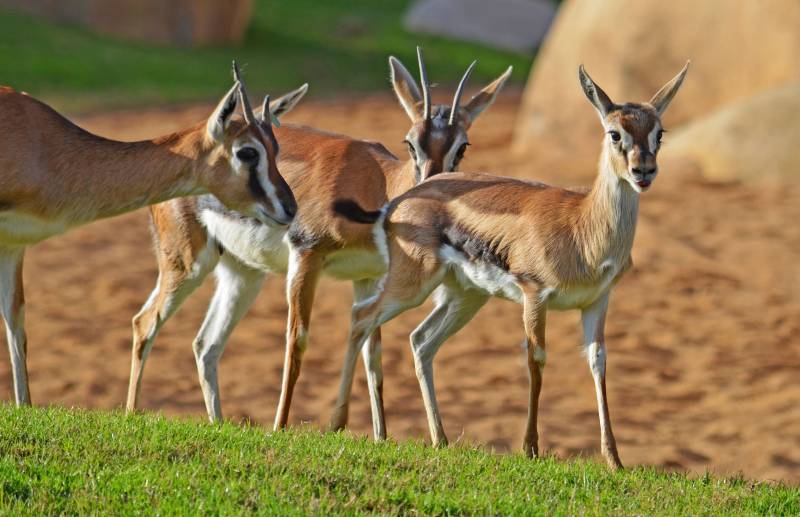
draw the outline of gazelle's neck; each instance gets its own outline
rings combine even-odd
[[[82,205],[74,215],[79,219],[94,219],[112,216],[179,196],[204,193],[201,176],[208,167],[209,156],[202,128],[196,127],[151,140],[127,143],[101,139],[90,152],[91,168],[97,173],[76,186],[81,192],[75,192]]]
[[[387,164],[384,170],[387,182],[387,195],[390,200],[404,193],[414,187],[416,183],[416,166],[414,160],[410,158],[404,161],[400,160]]]
[[[584,255],[589,263],[597,267],[607,259],[625,261],[631,250],[638,216],[639,196],[627,182],[620,179],[620,173],[614,169],[620,166],[611,159],[605,148],[600,159],[598,174],[592,188],[585,198],[577,228],[578,238],[583,247]]]

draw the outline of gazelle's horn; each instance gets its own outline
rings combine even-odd
[[[239,91],[238,91],[243,110],[244,117],[247,124],[251,125],[258,123],[249,101],[246,89],[245,84],[241,76],[241,72],[237,63],[234,59],[232,66],[235,80],[239,83]]]
[[[459,84],[454,96],[449,121],[449,125],[453,125],[455,123],[460,105],[460,101],[462,96],[465,85],[473,70],[476,65],[477,61],[473,61],[467,69]]]
[[[426,120],[430,119],[431,115],[430,87],[428,82],[427,73],[422,54],[421,48],[417,45],[417,52],[420,74],[420,78],[423,95],[423,119]]]

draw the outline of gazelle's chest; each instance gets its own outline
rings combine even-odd
[[[289,247],[284,238],[287,231],[285,227],[272,227],[244,217],[232,217],[210,210],[202,210],[199,217],[207,229],[210,236],[219,242],[226,250],[249,267],[266,272],[286,273],[288,264]]]
[[[65,232],[72,227],[67,220],[55,219],[43,219],[19,212],[11,211],[0,211],[0,245],[23,246],[31,245],[51,237]]]
[[[611,259],[603,262],[597,270],[592,281],[585,282],[578,284],[547,287],[541,292],[542,299],[547,301],[547,309],[560,310],[567,310],[584,308],[592,304],[608,291],[622,269],[622,265]]]

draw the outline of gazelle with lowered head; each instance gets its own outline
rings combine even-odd
[[[76,126],[45,104],[23,93],[18,93],[9,88],[0,88],[0,189],[0,312],[5,321],[17,404],[30,404],[26,363],[27,345],[24,327],[24,301],[22,277],[23,258],[26,247],[77,226],[172,198],[211,192],[225,205],[266,223],[284,226],[291,222],[296,211],[295,199],[276,167],[277,144],[270,125],[256,119],[249,104],[245,87],[234,62],[235,84],[221,100],[208,120],[178,132],[150,140],[137,142],[120,142],[99,137]],[[234,120],[232,115],[240,103],[244,111],[244,121]],[[257,161],[247,158],[254,151]]]
[[[209,418],[212,422],[222,417],[218,381],[218,363],[229,334],[253,302],[267,273],[286,273],[288,306],[287,339],[282,391],[274,427],[281,428],[287,424],[290,402],[306,345],[316,284],[321,274],[353,282],[356,301],[372,296],[374,280],[384,273],[385,263],[375,246],[369,228],[340,219],[331,211],[332,202],[341,195],[354,198],[365,206],[377,208],[430,176],[456,169],[468,145],[467,132],[478,115],[492,103],[510,73],[510,69],[461,107],[460,99],[470,68],[462,80],[452,105],[432,105],[422,54],[418,51],[422,92],[407,69],[394,56],[389,58],[393,89],[413,124],[405,139],[411,156],[407,161],[396,158],[382,145],[304,127],[283,125],[275,131],[282,143],[279,164],[298,201],[299,213],[288,232],[224,209],[211,197],[170,202],[152,207],[160,277],[152,296],[132,322],[134,331],[131,378],[126,409],[133,410],[137,406],[144,362],[160,327],[213,268],[217,278],[217,286],[204,322],[193,344],[198,372]],[[376,406],[382,387],[379,332],[377,328],[363,357],[373,373],[368,382],[376,419],[375,437],[385,437],[382,407]],[[345,423],[346,411],[339,411],[338,426]]]
[[[527,428],[523,446],[528,456],[538,456],[537,411],[545,359],[545,319],[547,310],[581,309],[585,349],[595,384],[600,421],[602,454],[613,469],[621,466],[609,418],[605,380],[606,353],[604,325],[611,289],[632,263],[630,255],[634,237],[640,195],[649,188],[657,173],[656,157],[661,144],[661,117],[686,76],[686,67],[647,103],[614,104],[580,67],[579,76],[583,90],[599,114],[605,133],[598,174],[591,189],[585,193],[552,187],[543,184],[481,174],[457,173],[436,177],[412,189],[379,211],[368,212],[349,199],[337,201],[335,210],[352,221],[374,222],[375,245],[388,257],[388,272],[381,282],[379,294],[355,307],[339,395],[342,401],[349,395],[355,360],[365,340],[377,326],[422,303],[435,288],[435,309],[411,335],[411,345],[434,445],[447,444],[434,391],[432,361],[442,343],[472,318],[492,295],[522,303],[530,384]]]

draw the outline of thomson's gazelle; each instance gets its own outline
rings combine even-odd
[[[267,273],[286,273],[289,312],[283,382],[275,428],[286,426],[293,388],[297,379],[307,341],[316,284],[321,274],[352,281],[357,301],[372,296],[374,280],[384,274],[384,261],[374,246],[370,229],[338,218],[330,209],[334,200],[343,195],[357,200],[364,206],[376,209],[428,177],[456,169],[468,145],[467,133],[473,122],[492,102],[510,74],[510,69],[462,106],[459,101],[471,67],[464,76],[451,106],[432,104],[424,63],[418,50],[422,89],[398,59],[388,58],[394,91],[413,124],[405,138],[411,157],[406,160],[397,159],[381,144],[286,124],[275,130],[282,143],[279,164],[299,203],[298,217],[289,229],[274,228],[221,207],[212,196],[168,202],[151,207],[159,269],[158,285],[133,321],[133,355],[127,410],[133,410],[137,405],[145,361],[161,326],[167,321],[213,268],[217,279],[216,290],[193,347],[209,420],[222,418],[218,378],[218,363],[230,333],[255,299]],[[363,360],[371,366],[368,380],[377,439],[385,436],[381,399],[380,336],[376,328]],[[335,411],[334,428],[346,425],[348,405],[343,401]],[[295,101],[288,101],[283,108],[284,113]]]
[[[456,173],[434,177],[389,203],[380,211],[368,212],[350,200],[336,202],[335,210],[352,221],[372,222],[377,247],[387,253],[388,270],[378,294],[355,308],[339,396],[344,400],[349,392],[357,353],[373,329],[421,302],[435,289],[436,308],[411,335],[411,344],[434,445],[447,443],[435,397],[432,366],[433,357],[444,340],[464,326],[492,295],[522,303],[530,379],[529,412],[523,450],[530,456],[538,456],[537,410],[545,359],[545,316],[548,308],[558,310],[581,309],[585,350],[595,383],[601,430],[602,452],[611,468],[621,467],[610,422],[606,399],[604,323],[611,288],[631,265],[630,254],[634,238],[640,194],[649,188],[657,173],[656,159],[663,131],[660,118],[684,79],[688,65],[647,103],[614,104],[580,67],[579,76],[584,92],[599,113],[605,134],[597,178],[587,194],[536,183],[481,174]]]
[[[26,343],[22,273],[23,256],[26,247],[80,225],[176,197],[210,192],[228,206],[270,224],[284,226],[291,222],[296,210],[295,198],[278,171],[275,160],[277,144],[270,125],[256,119],[250,107],[244,85],[234,63],[236,82],[220,102],[208,120],[178,132],[150,140],[137,142],[119,142],[96,136],[78,127],[40,101],[6,87],[0,89],[0,268],[0,313],[5,321],[17,404],[30,404],[26,364]],[[239,103],[244,108],[244,122],[231,118]]]

